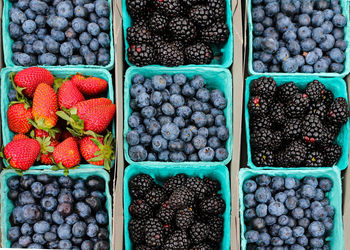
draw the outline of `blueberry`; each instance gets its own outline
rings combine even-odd
[[[82,249],[93,250],[93,246],[94,246],[93,242],[89,240],[84,240],[81,245],[81,247]]]
[[[255,209],[253,208],[248,208],[250,209],[245,209],[244,214],[244,218],[250,221],[251,220],[256,217]]]
[[[169,156],[170,152],[167,150],[163,151],[158,153],[158,159],[161,161],[169,161]],[[155,157],[157,160],[156,156]]]
[[[256,201],[254,197],[254,194],[248,194],[246,195],[245,195],[243,200],[244,202],[245,207],[247,208],[251,208],[256,206]]]
[[[94,38],[90,41],[89,48],[93,51],[98,51],[99,47],[99,43],[97,39],[95,38]]]
[[[185,75],[183,74],[178,73],[178,74],[173,75],[173,79],[174,83],[179,85],[180,86],[184,85],[187,81],[187,79]]]
[[[267,67],[262,61],[258,60],[257,60],[253,62],[253,67],[254,71],[259,72],[257,73],[262,73],[267,72],[268,68]]]
[[[253,22],[260,22],[264,20],[265,14],[264,10],[262,6],[257,6],[259,7],[253,7],[252,10],[252,18]]]
[[[272,17],[277,14],[280,10],[280,4],[277,2],[271,2],[267,4],[266,3],[265,10],[265,15],[271,17]]]
[[[96,55],[92,52],[88,52],[84,57],[84,59],[87,65],[95,65],[96,63]]]
[[[69,57],[73,55],[73,46],[71,42],[66,42],[62,43],[60,47],[60,51],[61,55],[65,57]]]
[[[256,208],[256,215],[259,217],[263,218],[267,216],[267,205],[265,204],[259,204]]]
[[[190,142],[192,140],[193,134],[192,130],[189,128],[183,128],[185,129],[181,129],[180,134],[181,141],[182,140],[185,142]]]
[[[58,16],[64,17],[67,18],[72,18],[74,16],[74,12],[72,3],[69,1],[62,1],[64,2],[60,2],[56,7],[57,12]]]
[[[43,234],[46,232],[48,232],[50,229],[50,224],[48,222],[44,221],[40,221],[36,223],[35,223],[33,227],[33,228],[36,233]]]
[[[43,234],[34,234],[32,237],[33,242],[39,244],[43,245],[46,244],[46,241]]]
[[[278,31],[282,33],[286,31],[290,28],[292,24],[290,18],[286,16],[282,16],[282,17],[277,19],[276,27]]]
[[[262,35],[264,31],[264,27],[263,24],[259,23],[254,23],[253,26],[253,33],[255,36]]]
[[[27,18],[24,12],[23,13],[20,9],[16,8],[11,8],[9,14],[10,14],[10,18],[12,22],[19,25],[24,23],[27,19]]]
[[[256,190],[255,195],[256,202],[257,201],[260,203],[267,203],[268,201],[271,197],[271,193],[270,189],[269,189],[265,187],[260,187]]]
[[[74,18],[72,22],[72,27],[75,32],[80,33],[84,32],[86,30],[88,23],[87,21],[79,17],[78,18]]]
[[[70,225],[74,225],[79,219],[79,216],[76,214],[74,213],[70,215],[65,218],[65,222]]]
[[[30,236],[21,236],[18,241],[18,242],[22,249],[23,248],[27,248],[32,242],[32,240]]]
[[[312,209],[311,210],[311,215],[314,220],[322,220],[326,218],[327,216],[327,212],[322,206],[318,206]]]
[[[332,49],[335,43],[335,38],[330,34],[326,34],[325,37],[326,37],[324,41],[319,44],[319,47],[324,51],[328,51]]]
[[[97,23],[98,23],[99,26],[102,31],[109,31],[110,29],[110,23],[108,18],[102,17],[100,18],[99,18]]]
[[[34,1],[30,1],[29,5],[30,9],[37,13],[39,15],[43,15],[47,14],[47,13],[49,9],[48,5],[44,2],[39,0],[32,0]]]
[[[276,224],[277,226],[276,222],[277,224],[277,218],[274,216],[268,215],[265,217],[265,221],[266,225],[270,225],[269,226]]]
[[[24,11],[25,10],[29,8],[29,2],[31,1],[27,0],[19,0],[17,3],[17,7],[22,10]]]
[[[96,220],[99,225],[107,225],[108,223],[108,214],[105,212],[101,210],[97,212],[96,215]]]
[[[110,46],[110,39],[108,34],[104,32],[101,32],[98,36],[98,40],[101,46],[101,47],[105,48],[109,48]]]
[[[68,224],[64,223],[60,225],[57,230],[57,234],[60,239],[65,240],[71,239],[72,235],[71,226]]]
[[[262,22],[263,27],[269,27],[273,26],[273,19],[269,17],[265,17],[263,21]]]
[[[276,194],[274,198],[275,198],[275,202],[276,201],[283,203],[286,201],[287,197],[286,193],[282,192],[280,192]]]
[[[21,234],[20,229],[18,226],[14,226],[16,227],[12,227],[8,230],[7,235],[7,239],[12,242],[14,242],[18,240]]]
[[[211,161],[213,160],[215,155],[215,151],[211,148],[210,147],[206,147],[201,149],[200,149],[198,153],[198,155],[201,161]]]
[[[285,209],[285,207],[283,203],[274,201],[275,202],[271,202],[268,206],[268,210],[270,215],[275,216],[280,216],[284,213]]]
[[[313,65],[318,61],[319,57],[316,53],[317,52],[311,51],[309,52],[308,52],[306,57],[305,58],[306,63],[310,65]]]
[[[311,20],[310,16],[307,14],[300,14],[298,17],[298,22],[300,26],[308,26],[310,24]]]
[[[185,100],[181,95],[177,94],[172,94],[174,95],[171,95],[169,100],[172,105],[176,108],[177,108],[184,105],[185,104]]]
[[[19,193],[18,198],[18,204],[22,206],[22,205],[31,204],[35,204],[35,200],[34,197],[31,192],[27,191],[26,191]]]
[[[248,231],[244,234],[245,238],[247,241],[247,243],[256,243],[258,240],[259,236],[259,232],[254,230],[250,230]]]
[[[263,50],[268,53],[274,53],[278,50],[279,46],[279,45],[278,41],[274,38],[270,37],[264,37],[261,44]]]
[[[310,224],[308,228],[308,231],[311,235],[313,237],[322,237],[325,233],[325,228],[323,223],[318,221],[315,221],[311,223]]]
[[[54,54],[50,53],[45,53],[41,55],[39,55],[38,61],[40,65],[55,65],[57,61],[57,57]]]
[[[100,17],[108,17],[109,15],[109,5],[107,1],[103,0],[97,0],[95,3],[95,10],[96,14]]]
[[[159,152],[160,152],[166,149],[168,145],[167,140],[162,137],[161,135],[156,135],[158,136],[153,137],[152,142],[152,147],[154,151]]]
[[[253,42],[253,48],[256,50],[260,50],[262,46],[263,37],[254,37]]]
[[[100,28],[98,24],[94,23],[89,23],[87,26],[87,31],[93,36],[97,36],[100,32]]]
[[[332,21],[335,27],[339,27],[340,28],[345,27],[345,26],[347,23],[347,21],[344,15],[340,14],[335,14],[332,19]]]
[[[282,177],[276,176],[272,178],[271,186],[274,191],[283,190],[284,188],[284,183],[285,185],[284,178]]]
[[[132,80],[132,84],[143,84],[143,83],[145,80],[144,76],[140,74],[135,74],[134,76],[133,74]]]
[[[126,136],[126,139],[129,145],[133,146],[139,144],[140,138],[139,139],[139,134],[135,131],[132,130],[128,132]]]
[[[345,51],[347,47],[347,42],[341,39],[337,40],[335,43],[335,47],[341,49],[339,50]]]
[[[333,48],[329,53],[330,58],[337,63],[343,63],[345,60],[345,55],[343,51],[338,48]]]
[[[322,220],[324,221],[322,221],[325,226],[325,228],[327,231],[331,231],[333,229],[334,225],[333,220],[329,217],[327,217]]]
[[[321,58],[321,59],[317,61],[314,65],[314,72],[318,73],[323,72],[327,72],[329,66],[329,62],[324,58]]]
[[[318,183],[319,187],[325,192],[327,192],[331,191],[332,187],[333,187],[333,183],[332,180],[331,180],[327,178],[321,178]]]
[[[88,14],[88,10],[83,6],[78,5],[78,7],[77,5],[74,9],[74,15],[77,17],[83,17],[81,18],[87,17]]]
[[[284,32],[282,37],[284,41],[285,40],[287,42],[293,40],[294,40],[297,38],[297,34],[294,31],[290,30],[286,30],[288,31]],[[280,49],[282,47],[281,44],[279,45]]]
[[[227,159],[228,155],[228,153],[226,149],[224,148],[219,148],[215,150],[215,156],[218,161],[222,161],[226,159]]]
[[[33,234],[33,230],[32,225],[31,227],[28,223],[24,223],[24,225],[23,223],[21,227],[20,231],[21,229],[21,234],[25,236],[29,236]]]
[[[19,176],[11,176],[11,177],[7,179],[7,186],[11,189],[18,189],[20,185],[20,180]]]
[[[330,34],[333,30],[333,23],[329,21],[325,21],[321,26],[322,29],[325,34]]]
[[[270,244],[271,238],[269,234],[267,233],[260,233],[258,239],[257,244],[260,246],[268,246]]]
[[[186,122],[185,122],[184,118],[180,117],[175,117],[173,122],[174,122],[177,127],[180,128],[180,129],[185,127],[186,126]]]
[[[21,52],[23,49],[24,45],[22,41],[16,41],[12,44],[11,48],[13,52]]]
[[[146,128],[148,133],[152,135],[155,135],[159,133],[161,129],[161,124],[158,124],[160,123],[154,120],[151,120],[149,124]]]

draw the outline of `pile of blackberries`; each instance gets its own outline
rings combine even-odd
[[[199,75],[194,76],[192,79],[188,79],[184,74],[176,74],[172,76],[167,74],[161,75],[156,75],[149,79],[139,74],[135,74],[132,79],[132,84],[130,90],[130,106],[133,111],[128,119],[128,124],[131,129],[126,135],[126,140],[130,147],[128,153],[132,161],[170,161],[174,162],[193,161],[224,161],[228,156],[228,152],[225,147],[226,142],[230,135],[226,125],[226,120],[223,111],[227,105],[227,101],[223,93],[218,89],[210,90],[205,87],[205,81],[203,77]]]

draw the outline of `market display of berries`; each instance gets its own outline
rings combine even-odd
[[[248,103],[250,136],[250,142],[252,150],[252,161],[257,166],[296,167],[323,167],[332,166],[337,163],[342,154],[342,147],[336,144],[335,140],[344,124],[348,122],[349,112],[347,101],[342,97],[334,98],[333,93],[317,80],[312,81],[308,83],[305,89],[299,89],[294,82],[290,82],[277,86],[275,80],[271,77],[261,77],[251,81],[250,88],[250,95]]]
[[[311,73],[331,72],[344,73],[345,51],[348,45],[344,38],[344,28],[347,24],[347,19],[342,13],[342,8],[339,1],[316,0],[300,1],[292,1],[288,0],[278,1],[273,0],[269,1],[253,0],[251,10],[253,24],[252,28],[253,38],[253,70],[258,73],[267,72],[277,72],[292,73],[296,72]]]
[[[198,177],[191,177],[184,174],[178,174],[167,179],[162,185],[157,185],[158,181],[146,174],[139,174],[130,179],[128,185],[130,194],[133,199],[129,207],[129,212],[132,217],[128,224],[129,235],[135,249],[218,249],[223,237],[224,231],[224,220],[222,216],[226,209],[226,205],[219,192],[221,188],[220,184],[217,180],[206,177],[202,178]]]
[[[42,65],[107,65],[110,61],[110,23],[109,19],[110,11],[110,7],[108,1],[104,0],[74,0],[54,1],[32,0],[13,0],[9,15],[10,21],[8,27],[9,34],[13,42],[11,49],[13,53],[12,60],[15,65],[27,66]]]
[[[262,248],[275,249],[330,249],[327,237],[329,237],[334,225],[335,210],[327,197],[327,193],[331,191],[333,184],[332,180],[325,178],[305,177],[301,179],[290,177],[285,177],[277,176],[271,177],[267,175],[258,175],[243,182],[244,202],[244,223],[246,227],[244,234],[245,240],[248,242],[247,249],[258,249]]]
[[[12,72],[9,76],[14,88],[8,95],[10,102],[7,112],[7,123],[10,130],[16,134],[11,142],[6,145],[2,154],[11,167],[17,170],[27,170],[37,161],[39,165],[55,165],[53,169],[62,169],[67,170],[85,162],[90,164],[103,166],[109,170],[111,162],[114,157],[114,140],[112,134],[108,130],[115,114],[116,107],[110,99],[105,98],[108,85],[106,80],[92,76],[85,76],[78,73],[65,79],[54,77],[51,72],[46,69],[38,67],[30,67],[17,72]]]
[[[225,143],[229,137],[229,132],[226,126],[226,119],[223,112],[227,105],[227,101],[223,92],[218,89],[211,90],[206,87],[204,78],[198,74],[189,80],[184,74],[176,74],[172,76],[167,74],[159,75],[155,75],[151,78],[146,78],[140,74],[135,74],[132,78],[132,84],[130,88],[130,105],[132,112],[128,119],[128,124],[131,129],[126,135],[126,140],[130,147],[128,153],[132,161],[169,161],[173,162],[196,161],[224,161],[228,156],[228,152],[225,147]]]
[[[105,250],[110,249],[109,237],[110,233],[108,228],[109,222],[109,218],[106,209],[105,181],[100,176],[90,176],[86,179],[77,178],[75,179],[63,176],[59,177],[46,174],[38,175],[25,175],[21,177],[17,175],[10,177],[7,181],[8,190],[7,197],[12,201],[14,208],[8,216],[11,225],[7,232],[7,238],[11,243],[11,248],[57,249],[82,249]]]
[[[153,64],[158,64],[168,66],[175,66],[187,64],[210,64],[213,58],[219,56],[213,49],[223,47],[230,35],[230,31],[226,22],[226,0],[220,0],[196,1],[166,0],[126,0],[126,4],[127,10],[132,19],[133,23],[127,30],[126,39],[129,45],[127,52],[128,61],[137,66],[143,66]]]

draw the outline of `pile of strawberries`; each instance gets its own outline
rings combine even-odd
[[[65,79],[56,78],[46,69],[38,67],[32,67],[10,74],[10,79],[16,92],[17,101],[11,102],[7,112],[8,128],[16,134],[11,142],[6,145],[2,154],[12,168],[21,171],[29,169],[37,160],[40,164],[53,165],[53,170],[64,169],[66,174],[69,170],[83,163],[83,159],[90,164],[104,166],[108,171],[114,155],[114,140],[112,134],[107,130],[114,117],[116,110],[116,105],[109,99],[101,97],[107,90],[108,84],[106,80],[91,76],[87,77],[78,73]]]

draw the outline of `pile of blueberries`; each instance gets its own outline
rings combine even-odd
[[[244,236],[248,244],[247,249],[280,249],[302,250],[309,249],[317,249],[330,250],[326,238],[330,236],[331,231],[334,226],[334,221],[335,209],[330,205],[330,201],[327,197],[327,193],[333,188],[333,181],[327,178],[317,178],[309,176],[302,179],[277,176],[271,177],[267,175],[259,175],[247,180],[243,183],[244,201],[244,222],[247,227]]]
[[[95,176],[91,176],[84,180],[80,178],[74,179],[65,176],[57,177],[44,174],[36,175],[12,176],[7,181],[7,185],[9,189],[7,194],[9,199],[13,201],[14,208],[10,216],[11,227],[7,233],[7,238],[11,243],[11,248],[58,249],[82,249],[105,250],[110,249],[108,224],[109,224],[108,215],[105,208],[106,197],[104,193],[106,183],[101,177]]]
[[[344,72],[345,51],[348,45],[344,38],[344,28],[347,24],[347,19],[342,13],[342,8],[339,0],[283,0],[279,1],[275,0],[252,0],[253,40],[253,67],[254,71],[259,73],[266,72],[279,72],[292,73],[296,72],[309,73],[332,72],[340,73]]]
[[[132,84],[130,90],[130,106],[133,112],[128,119],[128,124],[131,129],[126,135],[126,140],[130,147],[128,152],[132,161],[170,161],[174,162],[193,161],[223,161],[228,157],[228,153],[225,147],[226,142],[229,137],[229,132],[226,126],[226,119],[223,111],[227,105],[227,101],[223,93],[219,89],[210,90],[206,87],[204,78],[200,75],[196,75],[192,79],[188,79],[184,74],[176,74],[172,76],[167,74],[159,75],[154,75],[151,79],[147,78],[140,74],[135,74],[132,79]]]
[[[110,35],[109,37],[110,25],[109,19],[110,11],[109,3],[105,0],[12,0],[13,4],[9,12],[10,22],[8,27],[9,35],[13,39],[12,50],[13,54],[12,59],[15,65],[27,66],[38,65],[79,65],[83,64],[92,65],[107,65],[110,61]]]

